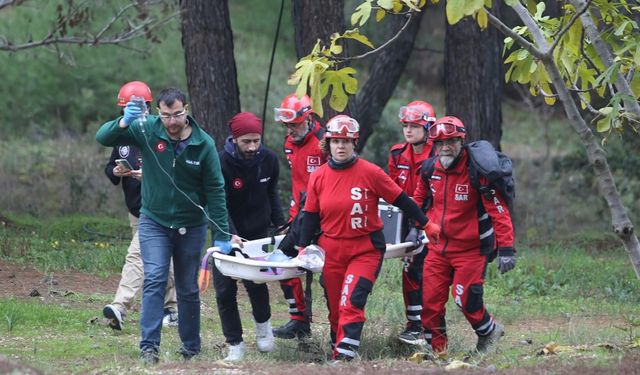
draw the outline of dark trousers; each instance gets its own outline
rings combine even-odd
[[[242,336],[242,325],[238,308],[237,299],[237,293],[238,289],[236,280],[224,275],[213,264],[213,278],[216,295],[216,300],[222,326],[223,333],[228,344],[235,345],[243,341]],[[270,319],[271,315],[269,300],[268,288],[266,284],[257,284],[251,281],[246,280],[242,280],[249,297],[252,308],[253,317],[257,323],[263,323]]]

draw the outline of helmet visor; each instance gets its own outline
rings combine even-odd
[[[294,110],[286,108],[274,108],[274,120],[277,122],[292,122],[297,116],[297,114]]]
[[[400,108],[398,116],[401,122],[415,122],[422,121],[431,122],[431,123],[436,121],[436,118],[428,116],[428,114],[414,108],[406,106]]]
[[[335,135],[342,134],[346,135],[350,133],[354,134],[359,131],[359,126],[358,122],[354,119],[347,117],[342,117],[344,118],[333,119],[328,123],[326,129],[329,136]]]
[[[460,128],[453,124],[447,123],[439,123],[433,125],[429,127],[428,132],[430,138],[438,138],[442,136],[447,137],[456,136],[460,136],[460,133],[464,133],[464,129]]]

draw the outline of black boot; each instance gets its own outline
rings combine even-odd
[[[286,339],[301,338],[311,336],[310,324],[306,321],[292,320],[287,323],[279,328],[273,329],[273,335],[279,338]]]

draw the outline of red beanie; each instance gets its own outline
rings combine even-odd
[[[247,134],[253,133],[262,134],[262,123],[260,119],[254,114],[250,112],[241,112],[230,118],[232,119],[228,122],[231,134],[234,139]]]

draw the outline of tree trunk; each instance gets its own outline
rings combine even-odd
[[[605,152],[591,130],[587,125],[570,93],[565,84],[558,67],[555,62],[552,55],[547,53],[550,48],[549,44],[527,10],[520,3],[516,3],[513,7],[516,12],[530,31],[539,49],[544,54],[541,60],[548,72],[559,99],[562,103],[570,123],[578,134],[586,150],[589,161],[598,179],[601,194],[607,203],[611,214],[613,230],[621,240],[629,257],[639,280],[640,278],[640,243],[634,232],[634,228],[619,194],[608,163]]]
[[[191,105],[191,111],[194,117],[198,122],[214,139],[218,148],[222,148],[224,140],[228,134],[227,121],[234,115],[240,111],[239,93],[236,68],[233,49],[233,37],[227,0],[181,0],[180,7],[182,22],[182,42],[185,53],[187,81]]]
[[[384,109],[404,71],[414,46],[415,39],[419,30],[424,11],[415,14],[407,27],[398,38],[377,54],[371,68],[369,77],[357,96],[355,108],[352,112],[360,124],[361,128],[357,151],[361,152],[364,148],[368,137],[372,135]],[[393,16],[388,39],[396,34],[406,22],[406,17]],[[430,98],[424,98],[427,102]]]
[[[345,31],[344,14],[344,0],[292,0],[292,13],[295,36],[295,47],[298,60],[311,52],[318,39],[321,39],[323,44],[327,45],[332,33]],[[323,107],[324,111],[323,122],[325,122],[329,119],[337,114],[336,110],[331,109],[327,97],[323,102]],[[345,54],[347,49],[345,45]],[[344,113],[348,112],[348,108]]]
[[[489,141],[496,149],[500,149],[500,142],[502,134],[502,121],[501,102],[504,78],[501,54],[502,42],[502,36],[493,28],[487,28],[482,32],[474,19],[469,16],[454,25],[447,24],[445,42],[445,94],[446,114],[456,116],[462,120],[467,130],[467,141],[482,139]],[[495,1],[491,12],[499,18],[500,3]]]

